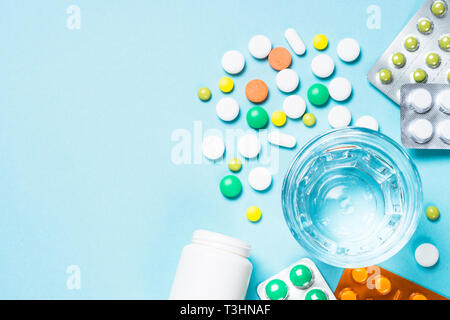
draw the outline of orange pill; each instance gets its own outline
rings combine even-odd
[[[271,67],[275,70],[279,71],[283,70],[287,68],[291,65],[292,59],[291,55],[288,50],[282,47],[277,47],[272,50],[269,55],[268,58],[269,63]]]
[[[340,300],[357,300],[357,295],[354,291],[349,288],[345,288],[340,292],[339,297]]]
[[[414,293],[410,295],[409,299],[412,300],[429,300],[422,294],[418,293]]]
[[[390,293],[391,291],[391,283],[389,279],[383,276],[378,276],[375,280],[375,287],[378,292],[382,295],[386,295]]]
[[[266,83],[263,81],[258,79],[254,79],[247,83],[245,90],[246,98],[247,96],[248,100],[254,103],[260,103],[266,100],[269,92]]]
[[[352,277],[354,281],[361,284],[365,283],[368,277],[368,274],[366,268],[357,268],[352,270]]]

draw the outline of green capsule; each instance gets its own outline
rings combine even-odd
[[[249,126],[254,129],[261,129],[265,127],[266,127],[267,123],[268,123],[269,117],[265,109],[261,108],[263,107],[256,106],[256,107],[251,108],[247,113],[246,119]]]
[[[450,37],[449,35],[445,35],[441,37],[439,43],[440,48],[446,51],[450,51]]]
[[[327,296],[322,290],[318,289],[313,289],[309,291],[308,291],[305,297],[305,300],[328,300],[328,298]]]
[[[329,93],[328,89],[325,85],[317,83],[317,84],[312,85],[308,90],[307,96],[310,103],[316,106],[322,106],[326,104],[328,102],[329,98]]]
[[[440,64],[441,62],[440,57],[438,54],[434,53],[431,53],[427,55],[426,60],[427,65],[432,68],[437,68]]]
[[[313,280],[311,271],[310,270],[307,266],[303,265],[295,265],[291,270],[289,274],[289,277],[293,285],[300,288],[306,288],[310,286]]]
[[[392,63],[398,68],[403,68],[406,63],[406,58],[404,54],[400,53],[395,53],[392,57]]]
[[[379,77],[380,81],[384,84],[388,84],[392,82],[392,72],[388,69],[381,69],[379,73]]]
[[[414,80],[418,83],[422,83],[426,81],[427,77],[427,73],[422,69],[417,69],[413,74],[413,76]]]
[[[419,32],[421,32],[423,34],[428,34],[432,31],[433,27],[433,24],[429,19],[425,18],[421,18],[418,22],[417,29],[418,27]]]
[[[419,42],[418,42],[417,38],[411,36],[407,38],[406,39],[404,45],[407,50],[412,52],[417,50],[419,46]]]
[[[432,13],[437,17],[442,17],[445,13],[447,9],[446,6],[445,2],[441,0],[438,0],[434,2],[431,8]]]
[[[277,279],[275,279],[268,282],[265,288],[265,290],[267,297],[271,300],[282,300],[286,299],[288,292],[288,287],[284,281]]]
[[[242,184],[238,177],[232,175],[228,175],[221,180],[220,185],[220,190],[222,194],[226,197],[231,199],[235,198],[239,196],[242,190]]]

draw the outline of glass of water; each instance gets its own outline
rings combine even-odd
[[[366,267],[386,260],[398,252],[409,240],[416,229],[422,206],[422,190],[420,177],[414,163],[401,146],[387,136],[371,130],[360,128],[347,128],[328,132],[310,141],[297,155],[288,171],[283,183],[282,202],[285,219],[294,237],[307,251],[318,259],[337,267]]]

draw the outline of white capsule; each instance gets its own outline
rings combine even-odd
[[[445,90],[439,95],[438,100],[439,106],[441,111],[447,114],[450,114],[450,90]]]
[[[283,109],[287,116],[288,117],[292,119],[298,119],[303,116],[306,110],[306,104],[305,100],[301,97],[297,95],[291,95],[286,98],[283,103]]]
[[[409,99],[409,103],[414,109],[417,113],[424,113],[430,110],[432,106],[433,99],[431,94],[428,90],[421,88],[413,90],[410,94],[408,98]]]
[[[211,160],[216,160],[221,159],[223,155],[225,150],[225,145],[221,137],[215,136],[209,136],[204,138],[202,145],[202,151],[205,157]]]
[[[276,83],[279,89],[283,92],[288,93],[293,91],[297,89],[299,83],[299,79],[298,75],[294,70],[290,69],[285,69],[277,73],[276,79]]]
[[[255,134],[246,134],[239,139],[238,144],[238,150],[241,155],[245,158],[252,159],[250,158],[255,158],[260,152],[261,148],[261,144],[258,138]]]
[[[430,121],[429,121],[425,119],[419,119],[411,123],[408,130],[413,140],[420,144],[423,144],[427,142],[432,139],[433,133],[433,126]]]
[[[415,258],[417,263],[423,267],[431,267],[435,265],[438,261],[439,259],[439,252],[437,248],[433,245],[429,243],[426,243],[422,244],[418,247],[417,248],[415,252]]]
[[[257,59],[266,59],[269,54],[272,48],[272,45],[270,39],[263,35],[257,35],[253,37],[252,37],[250,41],[249,40],[248,48],[250,52],[251,55]]]
[[[334,62],[332,58],[326,54],[321,54],[315,57],[314,57],[311,63],[311,67],[312,71],[317,77],[322,78],[326,78],[332,75],[334,71],[335,67],[335,66]]]
[[[347,100],[350,96],[352,92],[352,86],[350,82],[350,81],[345,78],[341,77],[337,77],[330,82],[328,87],[330,95],[334,100],[339,101],[343,101]]]
[[[222,59],[222,66],[225,71],[230,74],[238,74],[244,69],[245,63],[245,59],[241,52],[234,50],[232,50],[225,53]]]
[[[287,148],[293,148],[295,147],[297,143],[296,139],[292,136],[287,134],[282,133],[278,131],[271,131],[268,136],[268,140],[271,144]]]
[[[345,62],[352,62],[356,60],[359,56],[360,54],[360,45],[355,39],[347,38],[342,40],[338,43],[337,49],[337,53],[340,59],[344,61]]]
[[[235,120],[239,114],[239,106],[238,102],[234,99],[229,97],[219,100],[216,106],[216,113],[218,117],[222,120],[227,122]]]
[[[298,55],[302,55],[306,52],[306,48],[304,43],[296,31],[292,28],[288,28],[285,32],[285,37],[293,51]]]
[[[329,111],[328,116],[328,121],[331,127],[336,128],[342,128],[346,127],[350,124],[351,120],[351,113],[348,108],[347,108],[343,106],[335,106]]]
[[[248,179],[250,186],[254,189],[258,191],[263,191],[269,188],[271,184],[272,180],[272,176],[269,170],[263,167],[259,167],[252,169],[249,174]]]
[[[355,125],[356,127],[360,127],[370,129],[376,131],[380,130],[379,129],[379,125],[377,121],[374,117],[366,115],[361,117],[356,120]]]
[[[441,122],[438,127],[438,134],[441,140],[447,144],[450,144],[450,120],[445,120]]]

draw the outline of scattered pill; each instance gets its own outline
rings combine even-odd
[[[348,288],[344,288],[339,294],[339,296],[338,296],[340,300],[357,300],[357,295],[352,289]]]
[[[268,58],[270,66],[275,70],[278,71],[284,70],[290,66],[292,61],[292,58],[288,50],[282,47],[277,47],[272,50],[269,54]]]
[[[281,280],[277,279],[273,279],[267,283],[265,290],[265,292],[267,296],[270,300],[285,300],[288,294],[288,287],[286,283]]]
[[[285,32],[285,37],[293,51],[298,55],[300,55],[300,56],[304,54],[306,50],[305,44],[304,43],[296,31],[292,28],[288,28]]]
[[[350,81],[345,78],[341,77],[336,77],[338,78],[335,78],[330,82],[328,87],[329,93],[331,97],[332,98],[337,101],[343,101],[347,100],[350,96],[352,92],[352,86],[350,82]]]
[[[438,127],[438,133],[440,138],[444,143],[449,144],[450,144],[450,120],[445,120],[441,122]]]
[[[438,219],[440,215],[440,212],[438,208],[434,206],[429,206],[426,210],[426,215],[429,220],[434,221]]]
[[[269,118],[267,113],[265,109],[261,107],[257,106],[250,109],[247,113],[246,119],[249,126],[254,129],[261,129],[267,126],[267,125]]]
[[[313,58],[311,65],[312,72],[318,77],[321,78],[326,78],[332,75],[334,71],[335,67],[334,61],[333,60],[329,55],[325,54],[321,54]]]
[[[352,279],[356,282],[360,284],[362,284],[366,282],[368,278],[368,273],[366,268],[356,268],[351,271]]]
[[[245,59],[241,52],[234,50],[232,50],[225,53],[222,59],[222,66],[224,70],[228,73],[233,75],[238,74],[244,69],[245,63]]]
[[[447,9],[446,6],[445,2],[441,0],[438,0],[433,3],[431,10],[433,14],[437,17],[442,17],[445,13]]]
[[[289,93],[297,89],[297,88],[299,84],[299,79],[298,75],[294,70],[290,69],[284,69],[277,74],[276,79],[276,83],[278,87],[282,92]]]
[[[307,127],[311,127],[315,125],[316,121],[316,120],[315,116],[311,113],[305,113],[302,119],[303,122]]]
[[[424,243],[417,247],[417,248],[415,252],[415,258],[417,263],[423,267],[431,267],[435,265],[438,261],[439,257],[439,252],[437,248],[433,245],[429,243]]]
[[[261,149],[261,144],[257,136],[253,134],[246,134],[239,139],[238,144],[238,150],[241,155],[245,158],[249,159],[254,158],[260,153]]]
[[[341,40],[338,44],[337,49],[337,53],[340,59],[344,61],[345,62],[352,62],[356,60],[359,56],[361,51],[359,43],[354,39],[350,38],[348,38]]]
[[[409,99],[410,105],[414,108],[415,112],[420,113],[424,113],[430,110],[432,106],[433,100],[431,93],[428,90],[421,88],[415,90],[410,94]]]
[[[260,220],[262,215],[260,208],[259,208],[255,206],[250,206],[246,211],[246,216],[248,220],[252,222],[256,222]]]
[[[439,55],[435,53],[429,53],[426,57],[426,61],[427,65],[431,68],[437,68],[441,64],[441,60]]]
[[[407,50],[411,52],[415,51],[417,50],[419,46],[419,42],[417,39],[417,38],[410,36],[405,39],[405,41],[404,45]]]
[[[310,292],[309,290],[305,296],[305,300],[328,300],[326,293],[319,289],[311,289]]]
[[[356,120],[355,125],[356,127],[360,127],[370,129],[376,131],[380,130],[379,129],[379,125],[377,121],[374,117],[368,115],[360,117]]]
[[[216,113],[218,117],[222,120],[227,122],[235,120],[239,114],[239,106],[238,102],[234,99],[229,97],[221,99],[217,104],[216,107]]]
[[[242,190],[242,184],[240,180],[236,176],[232,175],[228,175],[221,180],[220,185],[220,190],[223,195],[228,198],[232,199],[237,197],[241,194]]]
[[[386,295],[390,293],[391,291],[392,286],[391,282],[387,277],[381,276],[377,276],[375,279],[375,289],[382,295]]]
[[[217,160],[222,157],[225,151],[225,145],[221,137],[215,136],[209,136],[204,138],[202,145],[202,151],[205,157],[211,160]]]
[[[297,95],[292,95],[284,99],[283,105],[283,109],[287,116],[288,117],[292,119],[297,119],[301,117],[305,113],[306,109],[306,104],[303,98]]]
[[[409,300],[429,300],[422,294],[418,293],[414,293],[410,295]]]
[[[291,269],[289,274],[289,278],[292,284],[297,287],[303,289],[307,288],[312,285],[313,280],[313,276],[311,271],[306,265],[300,264],[295,266]]]
[[[285,113],[281,111],[276,111],[272,114],[271,119],[272,122],[275,126],[280,127],[284,126],[287,120],[287,118]]]
[[[440,48],[446,51],[450,51],[450,36],[448,35],[444,35],[440,37],[439,44]]]
[[[248,100],[254,103],[260,103],[264,102],[267,98],[269,93],[268,88],[265,82],[259,79],[255,79],[248,82],[245,89],[245,93]]]
[[[268,136],[268,140],[271,144],[282,147],[287,148],[293,148],[296,146],[297,142],[294,136],[282,133],[278,131],[271,131]]]
[[[211,92],[208,87],[203,87],[198,90],[198,95],[199,99],[203,101],[207,101],[210,100],[211,96]]]
[[[227,77],[224,77],[219,80],[219,88],[222,92],[227,93],[231,92],[233,90],[234,86],[233,80],[231,78]]]
[[[308,90],[307,96],[310,103],[316,106],[322,106],[326,104],[328,102],[329,98],[329,93],[328,89],[325,85],[321,84],[313,84]]]
[[[388,84],[392,82],[392,72],[388,69],[383,69],[379,71],[379,77],[380,81],[384,84]]]
[[[392,63],[393,63],[395,67],[400,68],[404,67],[404,66],[406,63],[406,58],[404,54],[400,53],[394,53],[392,57]]]
[[[413,140],[415,140],[417,143],[422,144],[427,142],[432,138],[433,134],[433,126],[430,121],[429,121],[425,119],[418,119],[411,123],[409,127],[409,132]]]
[[[322,34],[318,34],[320,35],[316,35],[313,39],[313,46],[318,50],[325,50],[328,46],[328,40],[326,36]]]
[[[428,34],[432,31],[433,27],[433,23],[429,19],[425,18],[421,18],[418,22],[417,27],[420,33],[421,32],[423,34]]]
[[[241,161],[237,158],[234,158],[230,160],[228,164],[229,169],[233,172],[239,172],[241,170],[242,166],[242,165]]]
[[[417,69],[413,74],[413,78],[417,83],[421,83],[426,82],[427,78],[428,77],[426,72],[422,69]]]
[[[351,113],[347,107],[341,106],[335,106],[329,111],[328,116],[328,121],[331,127],[338,129],[338,128],[342,128],[346,127],[350,124],[351,120]]]
[[[263,191],[269,188],[272,182],[272,176],[269,170],[263,167],[258,167],[253,169],[252,169],[249,174],[248,179],[250,186],[254,189],[258,191]]]
[[[249,42],[248,47],[249,50],[251,55],[257,59],[266,59],[269,54],[272,48],[272,45],[270,39],[263,35],[257,35],[253,37],[252,37]]]

